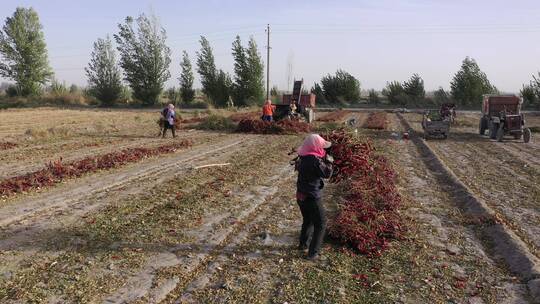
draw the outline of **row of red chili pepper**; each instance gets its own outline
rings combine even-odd
[[[311,131],[311,127],[308,123],[300,121],[292,120],[284,120],[273,122],[263,121],[259,119],[242,119],[238,124],[236,131],[243,133],[268,134],[287,134],[306,133]]]
[[[363,127],[369,129],[383,130],[387,128],[388,123],[387,114],[386,112],[372,112],[368,117],[365,122]]]
[[[151,148],[129,148],[119,151],[113,152],[98,156],[92,156],[76,161],[65,163],[60,160],[47,164],[45,168],[40,170],[0,181],[0,196],[8,196],[33,189],[50,186],[68,178],[77,177],[81,176],[86,173],[95,172],[99,170],[103,170],[120,167],[128,163],[136,162],[148,157],[175,152],[178,149],[189,147],[193,144],[188,140],[183,140],[174,143]]]
[[[336,216],[330,223],[329,234],[340,241],[349,245],[359,253],[378,257],[389,245],[391,241],[400,237],[403,231],[402,223],[398,209],[401,203],[401,198],[396,186],[396,173],[387,159],[377,153],[375,148],[370,140],[361,141],[341,130],[324,135],[325,138],[333,143],[330,152],[335,158],[335,165],[337,173],[331,178],[330,182],[344,184],[348,190]]]

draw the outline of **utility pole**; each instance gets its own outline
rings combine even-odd
[[[267,30],[266,28],[267,36],[267,66],[266,85],[266,100],[269,100],[270,98],[269,78],[270,64],[270,27],[268,23],[267,26]]]

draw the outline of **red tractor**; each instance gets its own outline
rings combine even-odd
[[[479,126],[479,132],[482,136],[488,130],[490,139],[495,139],[500,142],[505,135],[512,135],[515,139],[519,139],[523,137],[525,143],[529,142],[531,137],[531,130],[525,127],[525,121],[521,110],[522,100],[520,97],[513,95],[483,95],[482,116]]]
[[[278,120],[287,119],[302,119],[311,124],[315,119],[314,112],[316,97],[314,94],[302,94],[303,80],[295,80],[294,82],[292,94],[284,94],[282,97],[282,104],[276,104],[276,110],[274,114],[274,119]]]

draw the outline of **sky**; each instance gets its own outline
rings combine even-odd
[[[306,86],[310,86],[324,75],[342,69],[352,74],[360,81],[362,89],[382,89],[389,80],[405,81],[415,72],[424,79],[426,90],[434,90],[441,86],[446,89],[466,56],[474,58],[493,84],[505,92],[518,92],[524,83],[528,83],[540,68],[540,0],[402,0],[336,0],[332,1],[312,0],[262,0],[256,1],[206,0],[106,0],[81,1],[65,0],[2,0],[0,15],[1,24],[19,6],[34,8],[39,14],[48,48],[50,63],[58,80],[83,86],[87,84],[84,68],[88,64],[93,43],[96,39],[117,33],[119,24],[127,16],[154,13],[167,33],[167,43],[172,52],[171,77],[166,86],[178,86],[179,64],[182,51],[186,50],[194,63],[200,35],[205,35],[213,47],[217,67],[232,73],[233,62],[231,52],[231,45],[236,35],[240,35],[245,44],[251,35],[256,39],[266,65],[266,25],[270,23],[270,84],[284,91],[293,86],[287,79],[303,79]],[[197,74],[195,86],[200,86]]]

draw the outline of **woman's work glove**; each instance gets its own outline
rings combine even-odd
[[[327,153],[325,157],[325,161],[332,164],[334,161],[334,160],[333,156]]]

